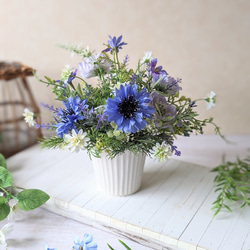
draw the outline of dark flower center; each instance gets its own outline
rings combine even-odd
[[[61,117],[61,122],[66,123],[68,123],[69,120],[67,116],[70,115],[76,114],[75,113],[71,107],[69,109],[65,110],[64,109]]]
[[[139,101],[134,98],[133,96],[129,96],[129,97],[122,100],[122,102],[117,105],[118,107],[118,111],[122,114],[125,119],[130,119],[128,118],[134,117],[134,113],[138,110],[138,105]]]

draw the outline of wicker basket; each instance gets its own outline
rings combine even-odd
[[[6,158],[36,143],[38,138],[42,137],[41,130],[30,126],[24,122],[23,112],[26,107],[30,109],[33,113],[39,114],[39,109],[30,90],[26,77],[33,75],[33,69],[18,62],[0,62],[0,151]],[[40,116],[38,115],[37,122],[40,123]]]

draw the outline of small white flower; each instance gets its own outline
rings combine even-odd
[[[207,110],[214,106],[215,106],[216,99],[216,95],[212,90],[206,99],[205,99],[207,103]]]
[[[15,199],[11,199],[9,202],[10,212],[8,216],[8,221],[12,222],[16,220],[19,220],[23,218],[23,213],[25,212],[21,210],[17,205],[18,201]]]
[[[158,160],[161,161],[168,159],[172,154],[172,152],[171,145],[167,144],[164,142],[161,144],[157,143],[155,147],[153,148],[152,153],[153,157]]]
[[[26,122],[28,123],[30,127],[35,125],[36,123],[34,119],[34,113],[32,112],[27,108],[25,108],[24,111],[23,115],[25,118],[24,117],[25,122]]]
[[[80,149],[84,149],[85,147],[85,145],[88,140],[88,138],[86,138],[87,133],[83,133],[83,132],[82,128],[77,134],[74,129],[73,131],[72,129],[72,135],[66,134],[64,136],[64,142],[66,143],[66,147],[72,152],[74,152],[78,153]]]
[[[152,52],[145,52],[145,54],[143,58],[140,63],[142,64],[150,62],[150,61],[152,58]]]
[[[69,78],[71,74],[70,67],[69,65],[64,65],[66,66],[62,69],[61,76],[61,81],[63,81],[63,82],[67,80],[69,79],[67,78]]]
[[[95,54],[90,57],[86,58],[86,60],[81,62],[80,62],[78,66],[82,77],[86,79],[93,77],[97,75],[96,71],[100,68],[105,72],[109,72],[111,64],[108,61],[104,60],[100,54]]]
[[[7,250],[8,243],[7,245],[6,239],[6,235],[12,231],[13,229],[13,224],[9,223],[7,224],[1,228],[0,233],[0,246],[4,246]]]

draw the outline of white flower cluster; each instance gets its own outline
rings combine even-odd
[[[89,138],[86,137],[87,133],[83,133],[83,132],[82,128],[77,134],[74,129],[73,131],[72,129],[72,134],[65,134],[64,137],[64,142],[66,143],[66,147],[72,152],[74,152],[78,153],[80,149],[84,149],[86,143]]]
[[[162,161],[167,159],[171,156],[173,152],[172,151],[171,145],[167,144],[164,142],[161,144],[157,143],[155,147],[153,148],[152,152],[152,156],[156,159],[161,162]]]
[[[24,117],[25,121],[26,122],[28,123],[30,127],[36,125],[36,121],[34,119],[34,113],[32,112],[27,108],[25,108],[24,111],[23,115],[25,118]]]

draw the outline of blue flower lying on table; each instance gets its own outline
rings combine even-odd
[[[82,240],[78,239],[80,238],[75,239],[74,243],[74,247],[73,245],[72,250],[96,250],[98,246],[94,241],[93,243],[93,236],[90,234],[85,233]],[[46,244],[45,249],[46,250],[56,250],[56,248],[49,248],[48,244]]]
[[[74,247],[73,245],[72,250],[97,250],[98,245],[94,242],[93,241],[93,236],[90,234],[85,233],[82,242],[78,237],[74,242]],[[127,250],[131,250],[125,243],[120,240],[118,240]],[[49,248],[48,244],[46,244],[45,249],[46,250],[58,250],[55,248]],[[110,249],[113,250],[115,250],[108,244],[107,244]]]
[[[97,249],[97,245],[94,241],[93,243],[93,236],[90,234],[85,233],[82,241],[79,240],[81,239],[76,239],[74,242],[75,245],[74,245],[72,249],[77,250],[93,250]]]

